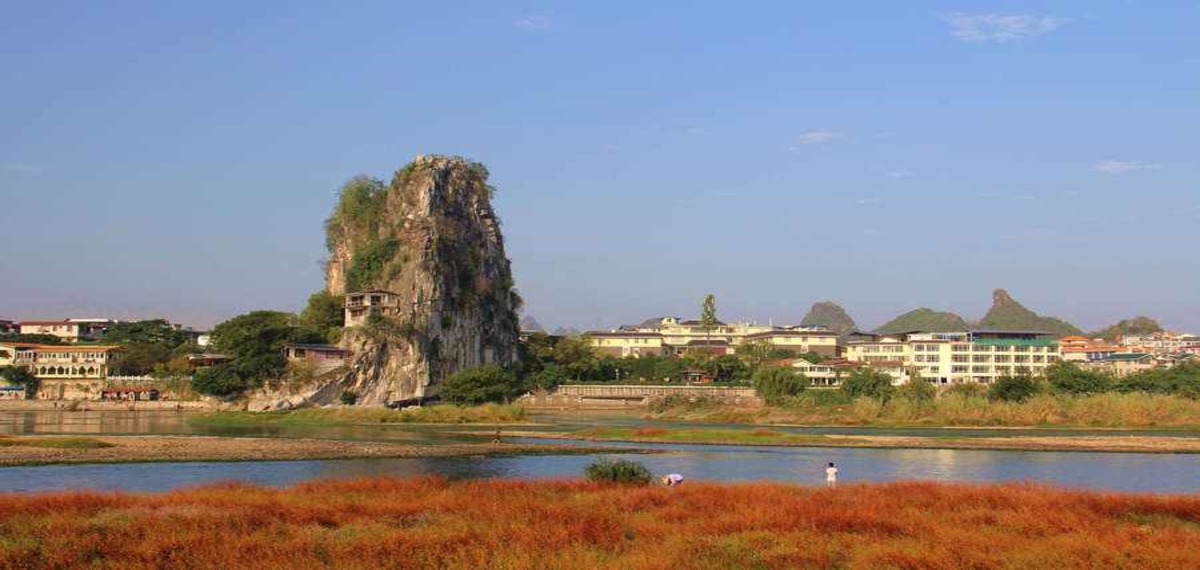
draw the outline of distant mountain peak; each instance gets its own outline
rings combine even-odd
[[[992,294],[993,302],[991,308],[978,324],[983,328],[1042,331],[1054,333],[1060,335],[1077,335],[1082,332],[1079,328],[1070,323],[1058,318],[1042,316],[1027,308],[1017,301],[1004,289],[997,289]]]
[[[544,328],[532,315],[525,315],[520,320],[520,328],[522,331],[545,332]]]
[[[809,326],[820,326],[825,327],[843,336],[857,329],[856,323],[843,307],[832,301],[822,301],[813,304],[811,308],[801,321],[800,325]]]

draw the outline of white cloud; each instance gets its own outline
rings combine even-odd
[[[895,170],[895,171],[886,172],[885,176],[889,178],[898,179],[909,178],[915,175],[912,171],[904,170]]]
[[[1093,169],[1097,171],[1109,174],[1118,174],[1132,171],[1145,170],[1159,170],[1163,167],[1158,164],[1152,164],[1137,160],[1124,161],[1114,160],[1106,160],[1098,163],[1094,165]]]
[[[21,163],[4,163],[0,165],[0,171],[9,172],[16,172],[31,173],[38,172],[41,170],[34,165]]]
[[[796,143],[789,147],[790,150],[798,150],[801,145],[822,145],[845,137],[840,133],[821,129],[804,132],[800,134],[796,139]]]
[[[519,18],[513,22],[513,26],[526,30],[539,30],[551,28],[554,24],[553,13],[549,12],[531,12]]]
[[[1026,14],[970,14],[959,12],[934,14],[951,27],[950,34],[961,41],[1006,43],[1040,35],[1051,32],[1070,22],[1070,18],[1061,18],[1050,16],[1037,16]]]

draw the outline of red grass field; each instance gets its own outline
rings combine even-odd
[[[808,567],[889,568],[1200,568],[1200,497],[1161,497],[1073,492],[1026,485],[981,486],[910,483],[844,486],[833,490],[776,484],[717,485],[690,482],[679,488],[602,486],[581,482],[528,482],[494,481],[450,483],[437,479],[367,479],[310,483],[283,490],[228,484],[160,494],[64,493],[26,496],[0,495],[0,567],[121,567],[220,568],[405,567],[428,568],[779,568]]]

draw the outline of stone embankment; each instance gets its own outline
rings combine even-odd
[[[229,406],[222,406],[214,402],[206,401],[172,401],[168,400],[150,401],[111,401],[89,400],[0,400],[0,411],[173,411],[208,411]]]

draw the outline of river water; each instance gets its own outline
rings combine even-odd
[[[0,468],[0,490],[19,492],[76,489],[112,489],[134,491],[158,491],[229,480],[276,486],[314,479],[341,477],[439,475],[453,479],[497,477],[535,479],[579,477],[586,465],[600,457],[632,457],[657,473],[678,472],[693,480],[745,481],[768,480],[820,485],[826,462],[837,462],[843,482],[914,480],[976,482],[1031,481],[1066,487],[1161,493],[1200,493],[1200,454],[1158,454],[907,449],[873,449],[635,444],[661,453],[632,455],[629,444],[603,444],[613,450],[605,454],[484,457],[326,460],[311,461],[205,462],[37,466]],[[425,445],[471,438],[453,434],[454,426],[387,426],[214,428],[189,424],[186,415],[174,412],[0,412],[0,434],[176,434],[331,438],[410,442]],[[985,430],[830,428],[771,428],[780,430],[826,433],[986,436],[1019,435],[1033,430]],[[648,422],[632,416],[563,415],[534,417],[559,429],[588,425],[644,425]],[[594,442],[524,438],[511,441],[597,446]],[[1157,435],[1196,437],[1196,432],[1164,431]],[[664,427],[681,427],[685,424],[652,423]],[[1058,430],[1050,433],[1082,433],[1077,430]],[[734,429],[737,425],[708,426]],[[1115,435],[1127,432],[1098,432]]]

